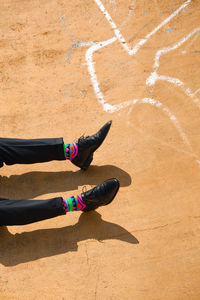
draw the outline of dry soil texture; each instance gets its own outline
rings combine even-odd
[[[63,136],[66,142],[73,141],[81,135],[95,133],[109,118],[114,121],[108,137],[95,156],[94,165],[84,174],[69,162],[54,162],[32,165],[17,165],[1,168],[0,196],[12,199],[26,198],[43,199],[59,195],[68,196],[81,191],[84,185],[90,188],[110,177],[117,177],[121,183],[120,191],[112,204],[89,214],[73,213],[53,219],[25,226],[2,228],[0,232],[0,299],[43,300],[113,300],[200,299],[200,249],[200,209],[199,205],[200,173],[200,2],[196,0],[132,0],[72,0],[0,0],[0,136],[26,138],[58,137]]]

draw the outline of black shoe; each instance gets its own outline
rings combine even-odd
[[[72,163],[84,170],[87,170],[91,163],[93,159],[93,154],[94,152],[103,142],[108,133],[109,130],[112,123],[112,121],[109,121],[95,134],[91,136],[79,138],[77,142],[76,143],[78,146],[78,153],[76,157],[72,160]]]
[[[100,206],[104,206],[107,205],[112,202],[112,201],[116,195],[119,189],[120,185],[119,181],[115,178],[106,181],[100,184],[94,188],[88,191],[81,194],[83,202],[86,206],[86,208],[82,211],[86,212],[89,211],[94,210]]]

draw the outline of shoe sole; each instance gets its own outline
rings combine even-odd
[[[89,167],[91,163],[93,160],[93,154],[92,152],[92,156],[90,156],[87,160],[84,165],[85,166],[80,168],[85,171],[89,168]]]

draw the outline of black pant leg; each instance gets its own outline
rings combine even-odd
[[[4,163],[8,165],[17,164],[31,164],[36,163],[47,162],[53,160],[65,160],[64,150],[63,145],[63,138],[59,138],[37,139],[20,139],[4,138],[0,138],[0,167],[2,167]]]
[[[4,199],[0,198],[0,226],[23,225],[51,218],[57,217],[57,216],[66,214],[63,204],[63,197],[58,197],[46,200],[12,200]]]

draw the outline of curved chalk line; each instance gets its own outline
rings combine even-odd
[[[121,33],[100,0],[94,0],[102,12],[105,16],[115,33],[115,37],[113,37],[105,41],[99,42],[80,43],[76,46],[91,46],[86,52],[86,62],[93,86],[93,88],[98,100],[102,105],[104,110],[108,112],[113,112],[137,103],[146,103],[157,107],[162,109],[168,116],[178,131],[183,141],[187,144],[192,152],[192,149],[190,144],[178,121],[175,116],[171,113],[169,109],[160,102],[150,98],[144,98],[140,100],[136,99],[134,100],[126,101],[116,105],[112,105],[108,103],[104,100],[104,96],[100,88],[95,70],[93,59],[93,53],[99,49],[103,47],[107,46],[118,40],[122,46],[128,53],[129,55],[133,55],[137,53],[141,46],[145,44],[149,38],[178,14],[183,9],[192,1],[188,0],[166,19],[162,22],[152,31],[148,34],[141,40],[131,49]]]
[[[199,27],[195,29],[190,33],[184,37],[178,42],[173,45],[173,46],[161,49],[157,51],[154,60],[153,72],[150,75],[146,80],[146,85],[152,86],[155,85],[156,81],[161,80],[166,81],[175,85],[181,88],[187,96],[189,96],[198,107],[200,110],[200,101],[190,89],[191,88],[186,88],[184,84],[180,79],[171,77],[170,76],[160,75],[157,72],[160,65],[160,58],[161,56],[170,52],[178,48],[189,39],[198,32],[200,32],[200,27]]]
[[[104,96],[100,88],[96,74],[93,59],[93,53],[101,48],[106,46],[114,42],[118,39],[122,45],[127,51],[131,55],[135,54],[144,43],[154,34],[162,27],[166,24],[172,19],[183,9],[192,1],[188,0],[181,5],[180,7],[161,23],[143,39],[138,43],[137,43],[131,51],[120,31],[105,8],[100,0],[94,0],[106,18],[113,29],[116,37],[113,37],[105,41],[97,43],[92,42],[82,43],[78,43],[78,46],[85,46],[92,45],[86,52],[86,62],[93,86],[93,88],[99,102],[103,105],[103,109],[106,111],[113,112],[117,109],[118,110],[127,107],[128,102],[124,102],[114,106],[109,104],[104,100]]]
[[[114,30],[115,34],[116,37],[113,37],[105,41],[103,41],[91,46],[86,52],[86,63],[88,67],[88,71],[90,75],[94,91],[98,100],[102,105],[104,110],[111,113],[117,110],[121,109],[130,105],[129,102],[123,102],[117,105],[111,105],[109,104],[105,101],[103,93],[101,91],[100,87],[95,70],[95,68],[93,60],[93,53],[101,48],[113,43],[114,42],[118,39],[122,45],[127,51],[130,55],[131,55],[135,54],[146,41],[162,27],[166,24],[172,19],[183,9],[192,1],[188,0],[181,5],[178,9],[162,22],[156,27],[153,31],[146,35],[146,37],[136,44],[132,50],[130,48],[127,44],[121,33],[100,0],[94,0],[96,4],[97,4],[101,11],[105,16],[111,26]]]
[[[86,47],[94,45],[98,43],[98,41],[93,41],[85,42],[81,40],[82,41],[75,42],[77,43],[72,44],[72,46],[67,55],[67,59],[66,57],[67,62],[69,62],[73,52],[73,50],[79,47]],[[130,17],[132,17],[133,13],[133,10],[131,10],[128,14],[127,18],[118,26],[121,28],[122,28],[127,24]],[[135,0],[131,2],[131,4],[132,6],[135,2]],[[63,17],[64,16],[60,17],[63,18]]]
[[[131,49],[129,45],[127,43],[125,39],[120,31],[117,27],[115,23],[112,19],[110,15],[100,0],[94,0],[94,1],[98,6],[101,11],[102,12],[109,23],[114,32],[116,37],[119,41],[124,49],[130,54],[128,55],[133,55],[137,53],[141,46],[145,44],[149,38],[153,35],[161,28],[174,18],[174,17],[180,13],[180,11],[184,9],[191,1],[192,0],[189,0],[185,1],[182,5],[167,18],[157,26],[154,30],[149,33],[142,39]]]
[[[108,112],[112,113],[121,109],[129,106],[130,105],[134,105],[137,103],[144,103],[156,106],[156,107],[161,108],[168,116],[178,131],[182,139],[188,146],[191,152],[192,150],[191,146],[190,144],[178,121],[175,116],[171,113],[169,109],[161,103],[161,102],[151,98],[136,99],[127,101],[114,105],[112,105],[106,102],[100,88],[95,70],[93,59],[93,53],[98,50],[113,43],[115,40],[116,42],[116,37],[112,38],[98,43],[90,47],[86,52],[86,62],[88,66],[88,71],[90,75],[94,90],[99,102],[102,106],[105,111]]]
[[[89,72],[94,91],[100,104],[102,105],[104,110],[108,112],[112,113],[133,104],[136,104],[140,100],[134,100],[126,101],[116,105],[112,105],[106,102],[103,94],[101,91],[97,77],[93,60],[93,53],[98,50],[113,43],[118,39],[122,45],[127,51],[130,55],[134,55],[140,48],[148,39],[150,37],[154,34],[163,26],[173,18],[185,7],[192,1],[190,0],[187,1],[172,14],[159,25],[143,39],[131,50],[110,16],[104,7],[100,0],[94,0],[100,8],[106,17],[109,22],[115,33],[115,37],[109,39],[105,41],[103,41],[91,46],[86,52],[86,63],[88,67],[88,72]],[[171,121],[172,120],[180,135],[182,139],[188,146],[191,152],[192,148],[176,117],[171,113],[167,107],[164,107],[161,102],[157,102],[161,105],[156,107],[163,106],[163,109],[168,115]],[[155,105],[156,101],[152,99],[148,98],[143,98],[141,103],[145,103],[144,102],[144,99],[151,99],[145,102],[150,104]]]
[[[103,107],[103,109],[107,112],[113,113],[114,112],[122,109],[123,108],[127,107],[130,105],[134,105],[137,103],[144,103],[156,106],[158,108],[162,108],[162,109],[168,116],[178,131],[182,139],[188,146],[191,152],[193,150],[192,149],[187,137],[183,131],[176,117],[172,114],[168,108],[161,103],[161,102],[151,98],[136,99],[127,101],[114,105],[112,105],[108,103],[104,100],[104,97],[100,89],[97,77],[95,70],[93,59],[93,52],[112,43],[116,40],[116,37],[114,37],[110,39],[97,44],[89,48],[86,52],[86,60],[88,67],[88,71],[90,75],[93,86],[99,102]]]

